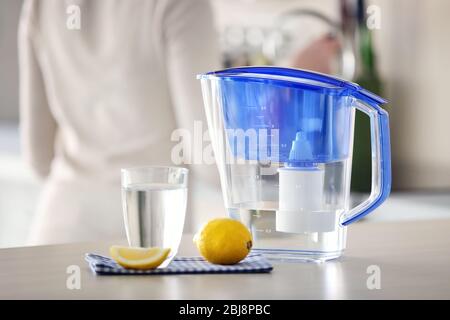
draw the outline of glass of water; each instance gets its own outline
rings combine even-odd
[[[144,167],[121,169],[122,199],[125,227],[129,245],[136,247],[159,247],[172,249],[169,256],[162,268],[169,263],[176,254],[182,237],[187,201],[187,195],[188,169],[180,167],[153,167]]]

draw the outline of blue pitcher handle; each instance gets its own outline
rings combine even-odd
[[[389,119],[388,113],[377,104],[369,104],[355,98],[354,107],[370,117],[371,135],[372,173],[372,183],[370,197],[341,216],[341,224],[345,226],[357,221],[371,212],[383,203],[390,194],[391,186],[391,159],[390,142]]]

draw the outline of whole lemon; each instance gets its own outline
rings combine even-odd
[[[239,221],[228,218],[216,218],[206,223],[193,239],[201,255],[208,261],[215,264],[221,264],[225,265],[236,264],[247,256],[251,249],[252,245],[252,236],[248,229]]]

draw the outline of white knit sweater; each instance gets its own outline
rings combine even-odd
[[[42,0],[25,2],[19,29],[21,121],[23,154],[37,174],[47,180],[38,206],[30,240],[32,244],[77,241],[116,239],[124,237],[120,198],[119,168],[138,165],[171,165],[171,149],[176,142],[171,142],[171,133],[177,128],[192,129],[194,120],[205,121],[199,83],[195,78],[196,74],[218,68],[219,58],[210,6],[206,0],[80,0],[76,1]],[[218,190],[217,174],[214,166],[195,169],[190,179],[210,183]],[[71,4],[79,5],[81,24],[79,30],[67,28],[66,23],[70,15],[66,11]],[[194,205],[202,201],[199,197],[192,200]]]

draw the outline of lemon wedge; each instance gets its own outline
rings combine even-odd
[[[110,254],[113,259],[120,265],[125,268],[136,269],[153,269],[157,267],[162,264],[169,254],[170,249],[166,248],[152,247],[148,248],[130,247],[120,246],[114,245],[110,247]]]

